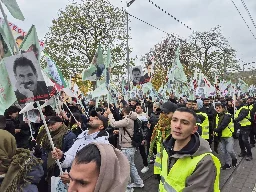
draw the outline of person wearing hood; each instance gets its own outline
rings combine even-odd
[[[161,179],[159,187],[159,192],[179,191],[186,192],[196,191],[205,192],[220,192],[219,185],[220,169],[221,165],[218,158],[213,155],[208,142],[203,139],[198,135],[196,122],[197,116],[193,111],[186,108],[178,108],[173,114],[171,122],[171,135],[163,142],[163,157],[161,175]]]
[[[209,122],[208,115],[205,113],[201,111],[201,110],[203,106],[203,101],[200,99],[198,99],[193,101],[192,108],[197,115],[197,116],[199,120],[197,123],[199,127],[199,124],[201,129],[201,130],[198,131],[201,137],[209,142]]]
[[[7,131],[0,129],[0,133],[1,137],[0,142],[0,192],[15,192],[19,191],[26,192],[38,192],[37,184],[38,184],[40,180],[44,173],[42,166],[42,161],[33,156],[29,150],[16,147],[16,141],[13,135]]]
[[[160,108],[162,112],[160,115],[159,120],[153,131],[150,144],[150,148],[148,156],[148,160],[149,162],[153,154],[153,150],[156,143],[157,149],[157,153],[154,165],[154,175],[155,173],[157,179],[160,180],[161,167],[162,161],[162,150],[163,146],[162,144],[165,139],[170,135],[171,129],[171,125],[170,127],[171,121],[171,119],[174,112],[177,108],[177,105],[171,102],[172,101],[168,101],[164,103]]]
[[[237,129],[240,129],[239,138],[239,144],[241,151],[241,153],[237,156],[242,157],[246,156],[246,160],[249,161],[250,161],[254,158],[252,158],[251,147],[249,141],[249,137],[251,129],[251,124],[250,117],[251,119],[250,111],[248,106],[243,105],[243,102],[240,100],[236,100],[235,105],[237,109],[234,116],[234,122],[239,128]],[[246,152],[245,150],[246,148]]]
[[[125,155],[119,150],[108,144],[91,143],[83,148],[78,152],[72,165],[70,173],[69,172],[70,182],[68,192],[125,192],[130,176],[130,168],[129,163]]]
[[[218,113],[216,117],[215,124],[214,122],[215,126],[214,132],[219,136],[220,142],[221,152],[224,159],[224,165],[220,168],[222,168],[222,170],[230,169],[231,168],[231,164],[229,161],[229,155],[231,156],[232,160],[232,166],[235,167],[237,166],[237,161],[236,154],[234,150],[234,140],[232,136],[234,132],[234,125],[232,117],[232,115],[226,112],[225,104],[221,103],[216,103],[215,105],[217,113]]]
[[[136,167],[134,161],[134,157],[136,149],[135,148],[132,144],[132,139],[134,132],[134,122],[137,118],[137,114],[135,112],[134,113],[130,107],[124,107],[122,111],[123,115],[124,115],[122,120],[116,121],[110,109],[109,108],[106,112],[108,116],[110,126],[120,129],[114,131],[115,134],[119,134],[119,144],[121,147],[122,152],[123,152],[128,159],[130,164],[131,178],[133,179],[134,183],[130,183],[130,181],[129,180],[129,184],[127,187],[129,191],[133,188],[141,188],[145,187],[143,181],[139,175]]]

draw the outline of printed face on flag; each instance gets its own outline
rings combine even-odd
[[[14,88],[15,94],[19,103],[22,104],[30,102],[42,100],[49,99],[49,94],[48,89],[44,80],[38,61],[35,56],[33,52],[29,52],[24,54],[12,56],[4,59],[4,60],[6,67],[11,83]]]
[[[141,66],[137,66],[133,68],[132,69],[130,73],[132,78],[133,84],[134,86],[139,84],[141,83],[141,79],[143,75],[142,73],[142,69]]]
[[[205,98],[205,88],[203,87],[198,87],[196,90],[196,95],[197,95],[201,98]]]

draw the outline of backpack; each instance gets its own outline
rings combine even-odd
[[[142,128],[142,122],[137,118],[138,119],[134,120],[134,133],[132,137],[129,132],[125,129],[127,128],[123,128],[126,133],[128,134],[132,141],[132,146],[136,148],[138,148],[141,144],[143,139]]]

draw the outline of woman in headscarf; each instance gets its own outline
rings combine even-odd
[[[31,191],[36,192],[38,191],[37,185],[43,175],[42,161],[33,156],[29,150],[16,147],[16,141],[14,137],[8,132],[4,130],[0,130],[1,139],[0,140],[0,192],[27,192]]]

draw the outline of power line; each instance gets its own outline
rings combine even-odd
[[[166,33],[166,34],[176,38],[180,40],[181,41],[185,42],[185,40],[184,40],[180,37],[179,36],[172,33],[169,33],[151,24],[135,16],[130,14],[131,13],[128,13],[129,15],[130,16],[148,25],[164,33]]]
[[[156,9],[157,8],[169,16],[170,16],[176,21],[183,25],[188,29],[193,31],[195,30],[191,30],[193,29],[187,25],[183,22],[178,19],[176,19],[178,18],[174,16],[159,6],[151,0],[148,1],[153,5],[155,5]]]
[[[231,0],[236,9],[243,20],[249,30],[253,36],[256,41],[256,38],[254,34],[245,20],[238,8],[233,0]]]
[[[245,0],[241,0],[241,1],[249,16],[255,28],[256,28],[256,25],[254,21],[248,8],[247,7],[247,6],[244,1]]]

